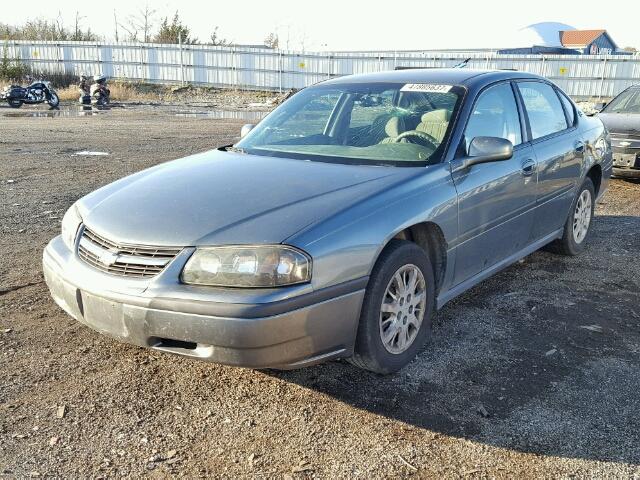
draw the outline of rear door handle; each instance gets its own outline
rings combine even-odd
[[[536,162],[532,159],[528,159],[522,162],[522,174],[525,176],[532,176],[536,169]]]
[[[583,153],[585,149],[585,144],[581,141],[577,141],[575,144],[575,152],[578,153]]]

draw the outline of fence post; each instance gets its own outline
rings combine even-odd
[[[140,64],[139,66],[140,80],[143,81],[146,79],[146,74],[144,60],[144,48],[145,48],[141,43],[139,52],[140,58]]]
[[[278,61],[279,81],[279,92],[281,95],[283,88],[283,55],[282,51],[279,51]]]
[[[327,55],[327,79],[329,79],[331,78],[332,66],[332,56],[330,52],[328,52]]]
[[[234,79],[234,84],[237,91],[239,88],[238,76],[237,59],[237,52],[235,44],[234,44],[232,52],[232,60]]]
[[[603,64],[602,71],[601,81],[598,100],[601,100],[603,95],[604,84],[606,68],[607,60],[607,56],[605,56],[603,60]]]
[[[178,36],[179,38],[179,53],[180,59],[181,79],[181,85],[184,86],[185,82],[184,67],[183,54],[182,41],[180,33]]]

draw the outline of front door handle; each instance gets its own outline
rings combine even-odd
[[[522,163],[522,174],[525,176],[532,176],[536,169],[536,162],[532,159],[528,159],[523,162]]]
[[[584,152],[585,148],[585,144],[581,141],[576,141],[575,146],[574,148],[576,153],[582,154]]]

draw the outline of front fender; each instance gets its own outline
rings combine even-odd
[[[314,264],[312,282],[314,290],[370,275],[380,252],[391,239],[404,229],[423,222],[433,222],[440,227],[448,243],[457,237],[457,196],[447,163],[424,167],[424,172],[360,202],[317,224],[288,238],[285,242],[303,249],[313,257]]]

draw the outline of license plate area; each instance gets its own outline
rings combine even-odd
[[[85,292],[81,292],[79,298],[79,306],[83,314],[85,322],[97,330],[114,336],[121,337],[126,335],[127,331],[124,323],[123,308],[122,304],[104,299]]]
[[[637,155],[635,154],[625,154],[613,153],[613,162],[614,166],[619,167],[634,167],[636,163]]]

